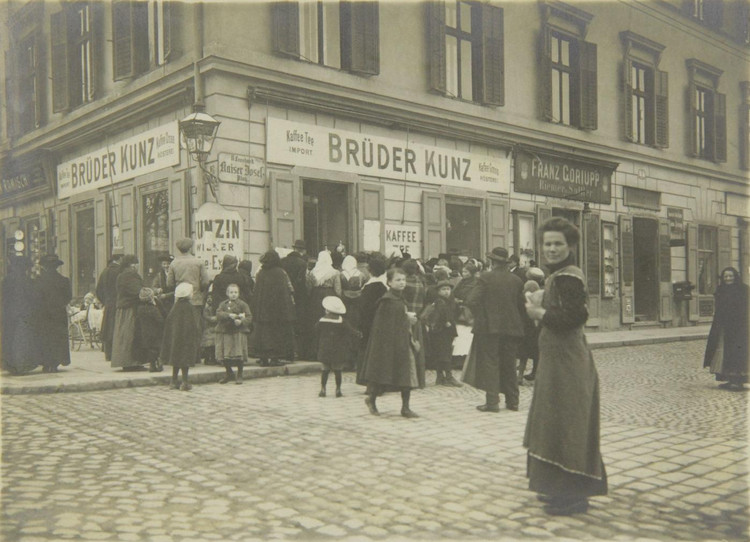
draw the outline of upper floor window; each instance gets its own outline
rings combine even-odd
[[[695,59],[688,59],[687,64],[689,75],[689,117],[690,155],[717,162],[726,162],[726,95],[716,92],[722,71]]]
[[[41,91],[43,83],[43,67],[40,62],[42,47],[39,35],[34,33],[22,40],[19,47],[18,69],[19,79],[19,92],[15,103],[19,105],[18,114],[18,127],[21,134],[27,133],[42,125],[42,106],[45,98]]]
[[[130,78],[147,71],[153,67],[165,64],[173,53],[173,26],[175,22],[175,2],[164,0],[137,1],[133,0],[117,0],[112,5],[113,53],[113,67],[114,81]]]
[[[435,0],[428,3],[428,21],[430,64],[430,81],[431,89],[447,96],[492,105],[504,105],[504,26],[502,9],[488,4],[455,0]]]
[[[62,11],[52,14],[51,19],[51,44],[53,99],[53,111],[58,112],[90,102],[94,99],[100,75],[99,52],[102,47],[101,33],[102,27],[102,5],[96,2],[78,2],[65,5]]]
[[[46,49],[41,29],[42,21],[41,5],[31,3],[16,13],[10,26],[11,31],[10,48],[6,55],[6,104],[13,104],[12,108],[6,108],[7,114],[8,132],[11,137],[27,133],[43,125],[45,121],[45,92],[46,84],[45,55]]]
[[[624,110],[624,131],[625,139],[637,143],[662,148],[668,147],[669,140],[668,125],[668,74],[657,69],[664,46],[626,30],[620,34],[625,50],[625,56],[623,66],[623,92],[625,97]]]
[[[723,0],[683,0],[683,12],[700,23],[713,28],[717,29],[721,27],[723,23],[723,13],[724,9]]]
[[[740,83],[742,101],[740,109],[740,167],[745,170],[750,170],[750,81],[744,81]]]
[[[542,116],[546,121],[592,130],[596,129],[598,124],[597,107],[597,46],[584,40],[587,25],[592,17],[579,9],[557,2],[545,5],[541,47],[541,102]]]
[[[273,13],[273,47],[276,53],[334,68],[338,68],[364,75],[377,75],[379,71],[379,6],[376,0],[337,0],[333,1],[302,0],[277,2],[272,5]]]

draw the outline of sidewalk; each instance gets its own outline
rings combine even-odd
[[[171,378],[171,367],[166,367],[163,373],[125,372],[110,367],[102,352],[90,349],[88,345],[82,345],[80,350],[71,352],[71,366],[61,367],[58,373],[41,373],[41,367],[26,375],[16,377],[3,372],[0,382],[0,395],[35,394],[65,392],[93,391],[168,384]],[[604,332],[589,331],[586,335],[591,349],[662,343],[692,340],[704,340],[708,337],[709,325],[669,328],[646,328],[631,330]],[[244,379],[275,377],[320,372],[320,363],[300,361],[280,367],[259,367],[252,359],[245,368]],[[222,367],[200,365],[190,369],[190,381],[198,384],[218,382],[225,371]]]

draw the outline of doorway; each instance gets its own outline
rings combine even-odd
[[[653,219],[633,217],[634,258],[634,310],[636,322],[657,321],[659,316],[658,312],[659,308],[658,242],[658,221]]]
[[[83,298],[87,293],[95,291],[96,283],[95,251],[92,249],[95,245],[94,218],[94,211],[93,202],[89,202],[74,209],[74,226],[76,247],[75,252],[75,259],[74,296]]]
[[[448,253],[455,253],[462,256],[482,258],[483,254],[481,250],[481,202],[477,200],[452,198],[446,200],[446,247]]]
[[[309,253],[315,257],[324,247],[333,252],[339,244],[343,244],[347,252],[352,252],[350,221],[350,185],[342,183],[310,180],[303,180],[303,235]]]

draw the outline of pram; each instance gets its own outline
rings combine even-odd
[[[84,298],[82,306],[72,303],[67,306],[69,325],[68,330],[71,350],[78,351],[83,343],[88,343],[91,349],[96,349],[101,350],[101,332],[103,317],[103,309],[98,301],[92,293],[88,293]]]

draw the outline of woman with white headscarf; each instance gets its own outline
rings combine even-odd
[[[333,267],[333,261],[329,250],[323,250],[318,255],[316,263],[314,267],[308,275],[308,289],[310,293],[310,302],[308,314],[309,322],[312,330],[319,319],[324,316],[325,312],[322,305],[322,300],[326,297],[331,296],[342,297],[342,289],[341,272],[337,270]],[[313,334],[310,350],[310,357],[314,358],[317,357],[318,344],[318,339],[317,335]]]

